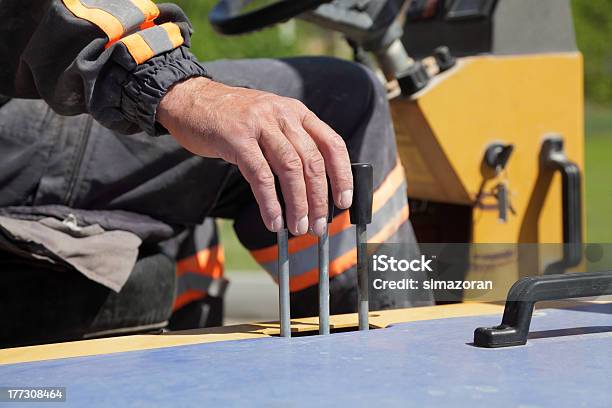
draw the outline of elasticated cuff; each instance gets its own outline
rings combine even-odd
[[[177,82],[193,77],[200,76],[209,77],[205,69],[185,47],[180,47],[170,52],[156,57],[137,67],[128,77],[122,92],[121,105],[121,111],[126,120],[137,125],[149,135],[156,136],[167,133],[163,126],[156,122],[156,111],[161,100],[171,86]]]

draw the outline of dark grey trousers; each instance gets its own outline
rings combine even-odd
[[[56,114],[41,100],[12,100],[0,108],[0,207],[58,204],[80,209],[123,210],[146,215],[177,228],[202,223],[205,217],[232,218],[239,240],[253,253],[275,245],[275,235],[265,229],[249,186],[234,166],[220,160],[197,157],[184,150],[169,136],[152,138],[144,134],[121,135],[104,128],[87,115],[64,117]],[[206,66],[214,80],[235,86],[249,87],[299,99],[345,139],[352,162],[369,162],[374,165],[374,186],[381,186],[398,165],[394,135],[385,92],[372,73],[360,66],[340,60],[320,57],[306,57],[281,60],[210,61]],[[295,315],[315,315],[317,308],[316,284],[299,276],[309,270],[313,248],[292,254],[292,305]],[[406,211],[405,181],[391,197],[386,197],[376,219],[381,230],[386,226],[389,232],[380,239],[386,242],[415,242],[409,221],[396,218],[401,211]],[[356,285],[355,268],[351,267],[336,274],[331,283],[332,313],[354,311],[356,306]],[[402,307],[414,305],[408,294],[389,295],[373,301],[372,308]],[[353,236],[345,231],[330,243],[348,249]],[[271,274],[275,274],[273,263],[260,261]],[[392,218],[397,225],[391,229],[385,224]]]

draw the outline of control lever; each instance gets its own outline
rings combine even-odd
[[[334,209],[332,195],[328,194],[329,199],[328,200],[329,205],[328,212],[328,224],[323,235],[318,238],[318,255],[319,277],[318,281],[319,297],[319,333],[323,335],[330,334],[330,310],[329,303],[330,299],[329,284],[329,224],[333,221]]]
[[[359,330],[369,330],[368,316],[369,310],[369,294],[367,248],[367,225],[371,223],[372,217],[373,193],[373,169],[371,164],[367,163],[356,163],[351,165],[353,176],[353,200],[352,205],[349,210],[351,224],[356,226],[357,271],[358,281],[358,308]]]
[[[275,181],[276,193],[282,210],[283,226],[277,233],[277,247],[278,251],[277,258],[278,283],[279,291],[279,311],[280,333],[281,337],[291,337],[290,304],[290,273],[289,264],[288,237],[289,233],[287,227],[285,208],[285,203],[278,179],[275,176]]]
[[[282,228],[277,232],[278,256],[278,274],[279,296],[279,307],[280,333],[281,337],[291,337],[290,306],[289,265],[288,242],[288,231],[285,223]]]

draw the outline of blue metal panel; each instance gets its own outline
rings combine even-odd
[[[41,362],[0,366],[0,385],[67,386],[67,404],[77,406],[260,406],[338,406],[342,407],[423,406],[556,406],[612,406],[612,305],[596,305],[590,311],[545,309],[534,315],[529,343],[525,346],[499,349],[480,349],[470,345],[475,327],[499,324],[500,316],[488,316],[446,319],[400,324],[387,329],[287,339],[274,338],[215,343]]]

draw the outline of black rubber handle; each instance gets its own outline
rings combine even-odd
[[[580,297],[599,296],[612,294],[612,272],[597,272],[590,273],[559,274],[524,278],[518,281],[513,285],[508,294],[501,325],[493,327],[485,327],[477,328],[474,333],[474,342],[475,346],[492,348],[522,345],[526,344],[535,303],[539,301],[568,299]]]
[[[359,224],[363,225],[371,223],[372,217],[373,189],[373,168],[371,164],[367,163],[355,163],[351,165],[353,177],[353,198],[352,205],[349,210],[350,214],[350,222],[355,225]]]
[[[242,10],[255,0],[220,0],[209,13],[209,20],[214,29],[220,33],[228,35],[232,35],[245,33],[261,29],[287,20],[305,12],[316,8],[320,5],[332,0],[280,0],[276,2],[258,9],[243,13]]]
[[[566,157],[563,147],[563,139],[560,137],[550,137],[543,142],[542,149],[541,158],[543,166],[548,169],[561,172],[562,178],[562,192],[563,224],[564,258],[562,262],[565,268],[577,266],[582,261],[582,200],[581,173],[579,167],[573,162]],[[550,268],[550,270],[555,270],[555,268]]]

